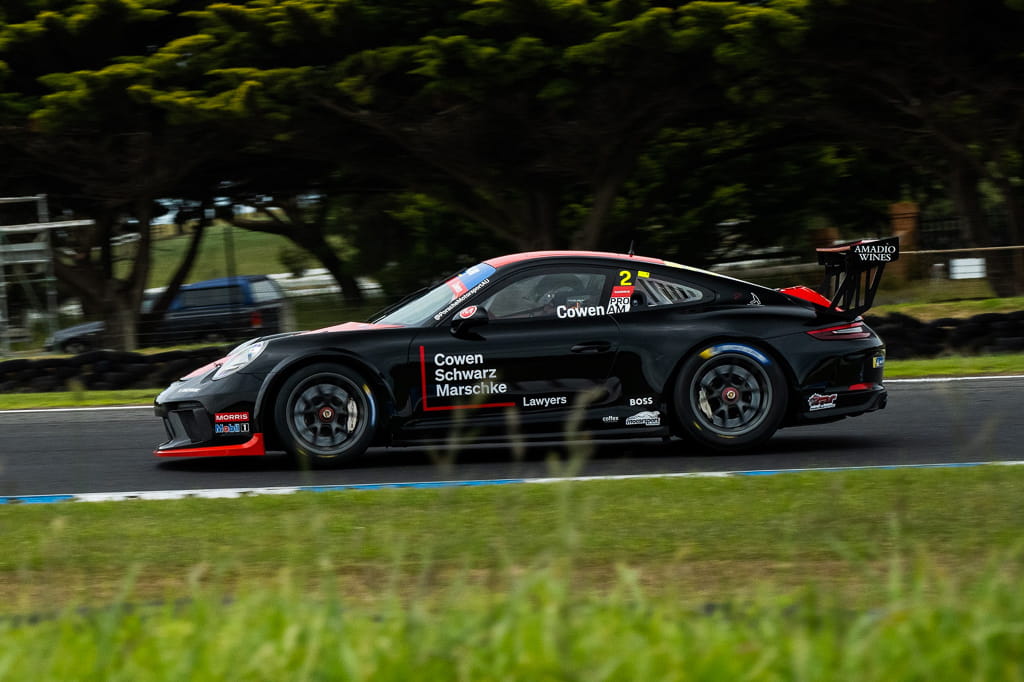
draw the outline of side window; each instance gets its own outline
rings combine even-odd
[[[524,277],[506,285],[481,303],[492,319],[552,318],[561,317],[592,316],[600,313],[596,310],[602,306],[602,295],[608,277],[603,273],[580,271],[551,272]]]
[[[285,298],[279,286],[272,280],[255,280],[250,283],[251,293],[255,303],[275,302]]]
[[[639,270],[623,270],[618,273],[617,285],[612,291],[613,300],[628,298],[629,302],[627,309],[632,310],[698,302],[706,299],[708,294],[703,290],[674,279],[670,279],[660,274]]]
[[[240,286],[225,286],[223,287],[210,287],[184,290],[179,295],[180,304],[178,308],[185,308],[222,305],[241,304],[244,299]]]

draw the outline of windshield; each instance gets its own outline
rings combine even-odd
[[[495,267],[482,263],[464,271],[433,288],[401,305],[379,318],[373,320],[374,323],[408,326],[422,326],[434,321],[439,321],[454,310],[464,301],[489,283],[489,278],[495,271]]]

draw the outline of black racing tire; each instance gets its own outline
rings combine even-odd
[[[788,389],[785,375],[777,360],[752,345],[736,343],[722,343],[701,348],[685,361],[676,380],[673,396],[675,416],[681,435],[709,448],[724,452],[744,451],[764,443],[775,433],[784,417],[788,400]]]
[[[274,421],[277,435],[283,448],[304,468],[326,468],[338,466],[357,458],[365,452],[374,436],[377,417],[377,406],[368,382],[358,373],[348,368],[333,364],[313,364],[299,369],[285,380],[277,394],[274,409]]]

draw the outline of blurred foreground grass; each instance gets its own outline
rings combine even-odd
[[[507,680],[666,681],[681,680],[960,681],[964,680],[1010,682],[1024,680],[1024,594],[1015,575],[993,561],[976,578],[960,580],[927,556],[895,557],[877,579],[885,584],[875,608],[851,608],[838,594],[818,586],[779,596],[752,588],[742,601],[694,606],[645,587],[635,572],[622,568],[601,597],[579,591],[569,575],[555,568],[538,569],[511,579],[509,591],[494,596],[461,589],[457,583],[431,605],[386,598],[372,608],[352,604],[340,590],[311,596],[283,576],[276,586],[254,590],[228,602],[210,589],[198,589],[187,602],[140,609],[118,604],[100,611],[67,614],[35,623],[0,623],[0,670],[7,679],[58,680],[186,680],[198,682],[228,680]],[[1019,563],[1019,555],[1001,558],[1007,563]]]
[[[659,479],[431,490],[402,489],[207,500],[29,505],[0,508],[5,543],[0,575],[0,678],[47,680],[566,679],[591,680],[1024,680],[1024,547],[1020,519],[1024,517],[1024,467],[988,466],[970,469],[879,470],[714,479]]]

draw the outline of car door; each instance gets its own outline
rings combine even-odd
[[[622,388],[621,401],[609,407],[608,415],[602,422],[601,430],[626,429],[641,435],[659,433],[668,426],[668,416],[671,412],[667,383],[685,350],[707,333],[706,329],[694,330],[692,313],[716,297],[713,291],[679,273],[646,267],[622,269],[618,274],[619,290],[624,298],[628,296],[629,304],[613,314],[620,328],[620,344],[611,373]]]
[[[505,279],[440,320],[438,325],[423,329],[411,342],[409,366],[415,366],[419,383],[410,387],[413,416],[405,428],[409,437],[443,437],[453,429],[466,428],[479,435],[513,433],[562,435],[572,410],[580,410],[585,423],[602,405],[616,398],[619,390],[608,378],[619,346],[619,328],[607,309],[613,273],[597,266],[563,265],[532,268]],[[453,334],[452,320],[476,315],[476,322]]]

